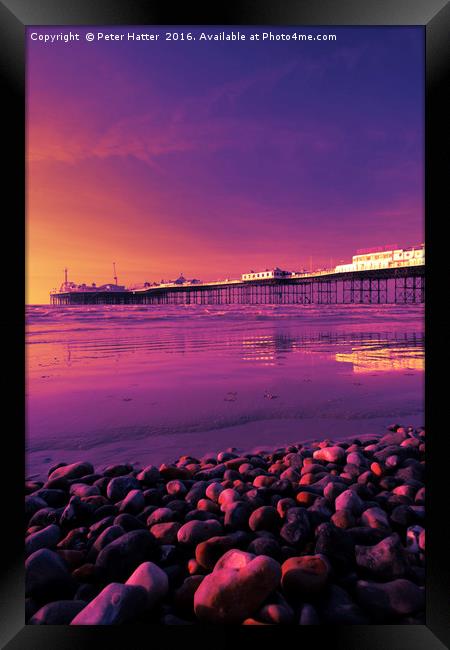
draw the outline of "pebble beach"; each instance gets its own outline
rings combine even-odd
[[[68,464],[60,462],[49,468],[46,480],[25,482],[26,623],[36,625],[114,625],[130,623],[172,625],[223,624],[228,625],[425,624],[425,429],[395,425],[371,437],[296,443],[270,451],[239,452],[234,447],[198,458],[183,454],[176,462],[137,468],[125,462],[97,469],[87,460]]]

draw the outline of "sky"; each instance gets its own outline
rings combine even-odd
[[[120,285],[187,277],[210,280],[238,277],[246,271],[277,267],[292,270],[348,262],[357,249],[395,243],[402,247],[424,242],[424,44],[422,28],[276,28],[272,33],[336,33],[337,41],[249,41],[249,35],[269,28],[72,28],[27,28],[27,108],[26,267],[28,304],[49,303],[49,291],[62,283],[66,266],[70,280],[80,283],[112,282],[115,261]],[[246,42],[207,42],[198,40],[200,32],[217,33],[224,30],[247,34]],[[31,39],[31,35],[69,33],[80,33],[80,41],[47,43]],[[124,34],[123,41],[86,41],[87,31]],[[167,31],[192,32],[197,41],[164,41]],[[160,33],[158,41],[127,41],[130,32]]]

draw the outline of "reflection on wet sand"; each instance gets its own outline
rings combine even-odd
[[[53,454],[59,459],[64,448],[64,460],[75,459],[80,450],[93,449],[99,461],[135,453],[139,444],[139,452],[154,463],[156,453],[165,462],[186,446],[185,435],[189,435],[189,447],[203,452],[229,446],[252,447],[254,442],[271,444],[319,435],[364,434],[397,420],[416,426],[423,425],[423,311],[417,307],[375,309],[354,307],[317,310],[231,308],[227,310],[129,309],[94,308],[90,310],[57,309],[43,313],[42,308],[30,308],[27,337],[27,459],[30,469],[41,471]]]
[[[424,371],[425,365],[425,361],[423,355],[423,346],[415,350],[413,349],[394,346],[390,348],[368,349],[356,349],[349,353],[338,353],[335,355],[336,361],[348,363],[351,363],[353,372],[358,373],[368,373],[376,371],[396,371],[405,370]]]
[[[146,355],[207,353],[212,356],[231,356],[244,361],[267,365],[283,365],[290,354],[321,354],[339,362],[352,363],[354,372],[401,370],[407,369],[424,371],[424,338],[422,334],[412,332],[399,335],[391,332],[364,333],[352,332],[348,333],[324,332],[308,334],[268,332],[249,336],[240,332],[222,332],[209,332],[203,336],[194,336],[192,332],[152,336],[144,335],[137,337],[116,336],[108,339],[98,338],[89,341],[79,340],[66,342],[65,364],[70,365],[97,359],[110,359],[138,353]],[[336,348],[343,350],[336,352]]]

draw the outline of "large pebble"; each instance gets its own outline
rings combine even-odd
[[[336,511],[343,510],[348,510],[356,516],[360,516],[363,506],[363,502],[356,492],[351,490],[345,490],[336,498],[335,503],[335,507]]]
[[[149,532],[142,530],[135,530],[125,534],[111,542],[101,550],[96,559],[96,565],[108,581],[122,581],[127,579],[133,570],[139,566],[144,561],[151,560],[155,552],[156,546],[156,542],[153,536]]]
[[[307,510],[304,508],[294,507],[288,509],[285,516],[285,522],[280,531],[280,535],[283,540],[289,544],[295,546],[299,546],[308,540],[311,528]]]
[[[315,530],[317,535],[315,548],[316,554],[325,554],[338,569],[346,568],[354,563],[354,543],[352,537],[347,531],[340,529],[329,523],[323,523]]]
[[[256,555],[266,555],[275,559],[275,560],[279,560],[281,555],[281,551],[279,543],[276,539],[266,538],[261,537],[255,539],[250,543],[248,547],[248,551]]]
[[[59,599],[71,598],[75,592],[76,588],[76,584],[69,572],[66,564],[55,552],[47,549],[39,549],[29,556],[25,563],[25,593],[39,602],[45,603]]]
[[[425,591],[409,580],[400,578],[389,582],[382,583],[359,580],[356,586],[356,597],[361,606],[380,621],[388,620],[396,616],[404,616],[416,613],[424,609],[425,605]]]
[[[111,501],[115,502],[122,501],[127,495],[131,490],[138,490],[140,486],[138,481],[135,477],[131,476],[120,476],[111,479],[108,484],[107,489],[107,496]]]
[[[171,545],[176,543],[177,539],[177,534],[182,525],[178,522],[167,522],[153,525],[150,529],[150,531],[158,542],[163,545]]]
[[[320,613],[323,623],[334,625],[338,624],[349,625],[363,625],[369,623],[369,619],[365,613],[352,599],[347,591],[337,585],[330,585],[325,598],[320,607]]]
[[[156,483],[160,478],[160,473],[158,468],[150,464],[137,474],[137,480],[146,484],[151,485]]]
[[[173,509],[164,507],[165,508],[158,508],[151,513],[147,519],[147,526],[151,527],[155,524],[171,522],[177,519],[177,513]]]
[[[371,528],[382,529],[390,529],[388,517],[384,510],[377,506],[368,508],[362,513],[361,518],[361,525],[367,526]]]
[[[224,491],[225,488],[219,483],[218,482],[214,482],[209,485],[208,486],[205,491],[205,496],[215,502],[217,502],[220,494]]]
[[[145,499],[141,490],[137,489],[131,489],[127,494],[121,502],[120,508],[120,512],[135,515],[139,513],[144,509],[145,505]]]
[[[25,542],[25,555],[27,557],[36,551],[43,548],[47,548],[51,549],[55,548],[60,539],[61,535],[59,526],[52,524],[28,536]]]
[[[256,615],[257,619],[267,624],[278,625],[288,625],[294,623],[294,613],[291,607],[286,603],[282,604],[274,603],[268,603],[259,610]]]
[[[82,600],[58,600],[45,605],[37,611],[29,621],[29,624],[36,625],[68,625],[79,612],[86,607],[86,602]]]
[[[113,464],[106,467],[102,472],[105,477],[114,477],[122,475],[129,474],[133,469],[132,465],[125,463],[125,464],[122,463],[118,464]]]
[[[195,558],[199,565],[205,569],[212,570],[219,559],[221,557],[230,549],[244,547],[248,542],[248,536],[244,532],[238,531],[238,532],[223,536],[218,536],[212,537],[198,544],[195,553]]]
[[[285,594],[296,599],[304,597],[314,596],[322,591],[325,587],[329,578],[330,570],[329,564],[324,556],[316,555],[306,555],[288,558],[282,565],[282,587]]]
[[[316,609],[309,603],[305,603],[300,609],[299,622],[300,625],[316,625],[320,624],[320,619]]]
[[[182,526],[178,531],[177,535],[177,539],[180,544],[194,546],[211,537],[217,536],[222,533],[222,526],[217,520],[211,519],[204,521],[200,521],[196,520],[190,521]]]
[[[256,556],[252,553],[248,552],[238,549],[230,549],[219,559],[215,565],[214,570],[215,571],[223,569],[238,569],[242,568],[250,563]]]
[[[253,531],[265,530],[272,531],[278,530],[281,522],[280,516],[275,508],[271,506],[262,506],[253,511],[249,519],[249,528]]]
[[[167,574],[154,563],[148,561],[143,563],[138,567],[135,570],[125,583],[127,585],[137,587],[142,587],[145,591],[147,595],[146,609],[154,608],[155,604],[164,599],[168,592],[169,588],[169,584]]]
[[[45,489],[43,488],[33,493],[33,496],[39,497],[45,501],[48,506],[53,507],[60,507],[66,504],[67,499],[67,495],[65,491],[60,489]]]
[[[71,622],[71,625],[116,625],[129,622],[145,609],[147,604],[147,595],[145,589],[139,587],[126,585],[113,582],[108,585],[83,609],[77,614]]]
[[[400,577],[404,575],[408,567],[404,549],[401,544],[400,538],[396,533],[387,537],[374,546],[355,546],[356,565],[373,576],[378,578],[387,580]]]
[[[124,531],[129,532],[135,530],[141,530],[145,529],[145,524],[139,519],[137,517],[127,513],[123,513],[114,518],[114,525],[118,525],[122,527]]]
[[[246,530],[248,525],[249,513],[250,508],[249,504],[238,501],[221,506],[225,509],[224,524],[225,528],[236,531],[239,530]]]
[[[345,451],[342,447],[336,446],[329,446],[331,447],[326,447],[316,450],[313,454],[314,459],[332,463],[340,463],[344,462],[346,458]]]
[[[88,462],[78,462],[67,465],[61,466],[55,469],[49,474],[48,479],[53,480],[62,478],[65,479],[77,479],[94,472],[93,466]]]
[[[174,597],[175,608],[182,614],[185,614],[191,616],[194,614],[194,595],[198,587],[204,579],[204,575],[193,575],[186,578],[181,586],[176,591]]]
[[[194,598],[194,608],[197,618],[204,623],[220,624],[239,623],[252,615],[269,595],[277,588],[281,575],[280,565],[270,557],[259,556],[240,569],[225,569],[217,570],[205,577],[196,591]]]
[[[82,483],[75,483],[70,486],[70,494],[75,495],[79,497],[94,496],[100,495],[100,491],[98,486],[93,485],[89,485]]]
[[[121,526],[117,525],[112,525],[103,530],[97,538],[91,547],[88,556],[88,560],[94,561],[100,551],[112,542],[125,534],[125,530]]]
[[[25,513],[26,521],[28,521],[38,512],[43,509],[47,509],[48,505],[46,501],[40,497],[33,495],[27,495],[25,498]]]

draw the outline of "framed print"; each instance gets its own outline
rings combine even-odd
[[[153,3],[33,3],[2,1],[2,55],[7,107],[7,190],[14,202],[4,241],[15,241],[13,274],[5,280],[5,332],[13,357],[4,410],[15,424],[5,435],[4,519],[7,563],[2,579],[2,648],[93,647],[101,643],[139,648],[155,632],[166,646],[204,640],[222,646],[297,632],[300,643],[329,642],[340,648],[442,648],[449,644],[445,436],[445,297],[445,238],[440,232],[447,180],[443,83],[449,64],[449,8],[447,3],[304,3],[285,9],[268,2],[218,6],[205,12]]]

